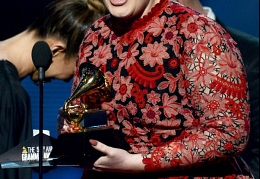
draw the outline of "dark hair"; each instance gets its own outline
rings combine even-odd
[[[53,37],[64,41],[67,47],[65,53],[65,57],[72,57],[77,55],[79,46],[84,37],[86,31],[89,25],[91,25],[96,19],[100,17],[106,13],[106,9],[102,2],[98,0],[56,0],[47,5],[43,13],[28,27],[27,31],[35,31],[37,36],[41,38],[49,37]]]

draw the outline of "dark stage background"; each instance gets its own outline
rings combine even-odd
[[[222,21],[226,24],[255,36],[259,38],[259,0],[202,0],[203,5],[211,6],[213,10]],[[0,40],[3,40],[16,34],[24,30],[42,10],[45,5],[52,0],[0,0]],[[44,129],[50,131],[51,136],[55,138],[57,137],[56,128],[56,120],[58,108],[62,106],[65,100],[70,96],[71,88],[71,82],[66,82],[58,80],[53,80],[52,82],[44,84]],[[31,97],[32,103],[33,129],[39,129],[39,87],[32,83],[29,77],[26,77],[22,82]],[[59,167],[46,172],[43,176],[44,178],[53,179],[59,178],[66,179],[79,179],[83,169],[72,167]],[[33,178],[38,178],[38,173],[33,171]]]

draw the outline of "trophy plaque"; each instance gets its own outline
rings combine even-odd
[[[76,130],[72,133],[63,134],[59,135],[51,153],[50,157],[57,158],[56,163],[58,165],[62,163],[67,164],[73,164],[82,166],[91,164],[103,154],[93,149],[89,142],[89,139],[95,139],[109,146],[128,150],[129,148],[124,141],[119,131],[116,131],[107,125],[107,119],[106,112],[101,109],[101,103],[111,101],[111,88],[105,75],[95,66],[89,63],[81,63],[79,70],[81,73],[81,79],[79,84],[71,95],[64,104],[63,109],[69,122],[73,125]]]

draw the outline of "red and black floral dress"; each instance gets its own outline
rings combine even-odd
[[[130,144],[132,153],[141,153],[144,157],[143,162],[147,171],[156,171],[152,174],[138,174],[142,179],[147,178],[200,178],[204,177],[235,178],[251,177],[247,171],[243,162],[237,156],[246,146],[248,140],[250,124],[249,114],[248,91],[245,69],[243,65],[240,53],[236,47],[236,43],[223,28],[214,21],[192,10],[168,0],[161,0],[147,15],[131,24],[125,24],[109,15],[95,22],[93,26],[89,29],[81,45],[72,90],[78,85],[80,78],[79,66],[85,62],[90,62],[102,70],[111,84],[113,100],[102,104],[102,109],[106,110],[108,115],[108,123],[125,135],[125,140]],[[165,172],[156,172],[165,170]]]

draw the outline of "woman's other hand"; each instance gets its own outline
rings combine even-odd
[[[93,148],[103,153],[104,155],[94,162],[93,166],[93,170],[101,172],[120,172],[137,173],[142,172],[144,169],[144,165],[142,162],[142,158],[141,154],[131,154],[124,150],[123,149],[115,148],[108,146],[96,140],[94,140],[90,139],[90,142]]]

